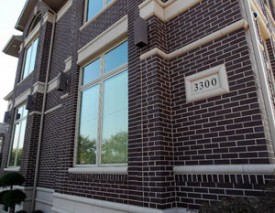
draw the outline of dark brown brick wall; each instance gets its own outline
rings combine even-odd
[[[142,164],[144,191],[144,203],[148,203],[148,207],[164,209],[175,207],[174,192],[173,160],[173,150],[172,129],[170,101],[170,79],[168,63],[157,57],[153,57],[140,64],[141,80],[141,87],[142,129],[141,141],[142,145]]]
[[[228,174],[214,174],[210,175],[202,174],[191,174],[189,175],[176,175],[177,195],[178,207],[186,208],[191,209],[198,209],[202,204],[219,200],[227,196],[231,196],[236,197],[244,196],[248,197],[255,196],[262,196],[264,191],[263,190],[263,185],[267,185],[274,177],[265,175],[250,175]]]
[[[173,51],[192,42],[204,37],[205,36],[216,31],[225,27],[232,23],[233,23],[242,18],[240,11],[239,0],[208,0],[206,1],[202,1],[199,5],[192,8],[168,22],[167,27],[167,45],[170,51]]]
[[[175,165],[226,164],[261,164],[273,162],[272,157],[268,157],[269,150],[267,143],[262,120],[262,112],[258,102],[258,92],[255,83],[255,75],[250,64],[249,54],[244,31],[241,30],[188,53],[183,56],[171,61],[171,67],[178,67],[175,69],[171,70],[172,82],[173,116],[173,139],[175,142]],[[192,103],[186,103],[184,81],[184,77],[210,68],[221,64],[225,64],[229,82],[230,92],[227,94]]]
[[[162,23],[156,16],[147,20],[150,44],[140,49],[134,45],[134,34],[133,23],[137,15],[138,6],[143,0],[117,0],[112,7],[105,11],[88,26],[80,32],[79,28],[83,25],[84,0],[74,1],[68,12],[56,23],[56,27],[49,80],[54,79],[65,67],[64,60],[72,56],[72,69],[66,74],[69,83],[66,91],[61,92],[54,90],[47,94],[46,103],[46,111],[61,104],[60,108],[45,115],[42,139],[38,187],[53,188],[56,192],[152,208],[164,209],[178,207],[197,208],[202,202],[215,200],[227,195],[251,196],[259,194],[259,186],[272,177],[249,175],[174,175],[173,166],[192,165],[246,164],[266,164],[273,163],[274,154],[272,149],[266,113],[263,104],[263,99],[257,74],[253,69],[253,58],[250,54],[245,31],[242,29],[186,53],[168,61],[158,56],[152,56],[143,61],[139,60],[140,55],[156,47],[168,53],[186,45],[241,19],[242,17],[237,0],[206,0],[166,23]],[[128,15],[128,25],[129,61],[128,65],[129,95],[129,125],[128,174],[69,174],[68,169],[74,166],[75,136],[79,78],[81,69],[77,64],[78,50],[112,25],[126,14]],[[186,103],[184,79],[188,76],[225,63],[231,92],[191,103]],[[35,72],[14,89],[14,99],[37,81],[45,81],[52,24],[43,25],[40,34],[39,50]],[[27,186],[32,185],[40,117],[36,114],[28,117],[28,128],[25,141],[23,163],[20,170],[27,177]],[[2,171],[6,164],[11,130],[3,147]],[[41,111],[43,95],[37,93],[34,98],[35,104],[33,110]],[[17,77],[19,76],[24,50],[20,55]],[[59,98],[67,92],[68,96],[64,99]]]
[[[56,174],[56,164],[57,166],[56,158],[57,160],[56,150],[58,146],[61,137],[60,134],[60,125],[59,120],[61,119],[60,114],[60,109],[46,115],[45,117],[43,129],[43,138],[41,146],[40,159],[40,166],[38,180],[38,186],[48,188],[54,189],[55,187],[55,181],[57,177]],[[49,131],[52,134],[48,134]]]

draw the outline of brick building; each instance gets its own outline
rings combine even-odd
[[[175,213],[198,209],[202,203],[220,199],[225,196],[258,196],[261,192],[261,186],[274,177],[275,124],[274,117],[275,86],[274,81],[275,60],[274,53],[274,0],[80,0],[28,0],[16,24],[16,29],[22,31],[22,35],[13,35],[3,51],[18,58],[18,67],[13,91],[6,98],[10,103],[8,121],[10,127],[3,145],[1,172],[20,171],[26,178],[24,189],[29,196],[22,208],[29,209],[40,209],[47,213],[127,212],[132,213]]]
[[[0,154],[1,152],[2,144],[5,138],[5,134],[7,131],[7,125],[3,123],[0,123]],[[1,159],[1,154],[0,157]]]

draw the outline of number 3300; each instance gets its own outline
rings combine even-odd
[[[215,78],[210,79],[212,80],[208,80],[208,79],[194,84],[194,92],[196,92],[200,90],[204,90],[206,87],[206,89],[212,86],[212,87],[217,85],[217,79]]]

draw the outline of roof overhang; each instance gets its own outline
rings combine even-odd
[[[13,91],[12,91],[4,97],[5,102],[6,101],[10,101],[12,97],[13,93]]]
[[[31,13],[32,13],[37,2],[37,0],[27,0],[24,6],[23,10],[22,10],[20,15],[15,26],[15,30],[16,29],[23,32],[28,20]]]
[[[3,51],[5,54],[10,55],[16,57],[20,56],[19,55],[20,45],[21,47],[22,41],[22,36],[14,35],[13,35],[8,42],[4,48]]]
[[[29,17],[33,11],[38,0],[27,0],[23,9],[19,17],[15,26],[16,29],[23,32],[29,18]],[[69,0],[42,0],[42,2],[44,2],[50,8],[56,12]]]
[[[60,10],[62,7],[68,0],[41,0],[45,3],[52,9],[56,12]]]

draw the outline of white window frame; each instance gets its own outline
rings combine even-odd
[[[89,0],[85,0],[84,12],[83,23],[84,23],[82,27],[80,28],[80,32],[81,31],[91,24],[94,20],[98,17],[106,10],[112,6],[117,0],[111,0],[111,2],[109,3],[107,3],[107,0],[100,0],[103,1],[103,6],[101,10],[90,19],[88,19],[88,12]]]
[[[77,113],[76,128],[75,137],[74,160],[74,168],[70,168],[69,171],[71,173],[123,173],[127,172],[127,167],[128,163],[116,164],[101,164],[101,154],[102,140],[101,142],[102,137],[103,127],[102,125],[103,113],[102,114],[103,106],[102,101],[99,101],[99,114],[97,132],[98,130],[98,135],[96,147],[96,164],[84,164],[86,165],[77,164],[77,160],[78,156],[77,157],[78,147],[78,139],[80,123],[81,100],[81,93],[87,89],[92,87],[97,84],[101,84],[99,90],[99,100],[102,100],[104,94],[103,87],[104,81],[110,79],[114,76],[129,70],[128,69],[128,63],[122,65],[111,72],[104,74],[102,69],[102,65],[101,63],[100,72],[100,76],[98,79],[94,80],[89,83],[82,85],[83,73],[83,69],[88,65],[99,58],[102,64],[104,63],[104,58],[105,54],[114,49],[120,45],[129,40],[125,39],[105,50],[100,54],[95,57],[87,63],[84,64],[81,68],[80,75],[78,96]]]
[[[34,57],[31,53],[31,59],[34,60],[34,69],[32,70],[28,70],[28,72],[26,76],[24,77],[26,69],[25,71],[25,69],[27,57],[27,50],[33,45],[36,40],[37,40],[37,41],[39,44],[39,40],[38,36],[34,38],[28,45],[25,49],[24,60],[24,62],[22,68],[21,76],[20,81],[22,81],[28,77],[32,72],[33,74],[33,72],[35,68],[35,64],[37,56],[38,49],[38,43],[37,45],[36,53]]]
[[[15,128],[16,124],[22,123],[25,119],[26,121],[26,127],[24,131],[25,131],[26,134],[27,125],[28,111],[26,115],[27,116],[21,117],[23,118],[16,119],[18,111],[18,109],[19,109],[24,106],[26,107],[26,105],[27,104],[23,104],[19,106],[18,106],[15,111],[14,122],[13,121],[12,135],[12,139],[10,145],[8,158],[8,162],[7,167],[10,168],[17,170],[21,167],[19,166],[11,166],[10,163],[10,159],[13,148],[14,142],[15,132]],[[19,142],[18,140],[17,143],[17,149],[18,151]],[[21,133],[22,129],[20,128],[19,136],[20,134],[21,136]],[[15,160],[15,164],[17,160],[18,159],[16,155]],[[26,112],[28,110],[25,108]],[[25,136],[24,137],[25,139]],[[24,144],[23,145],[24,147]]]
[[[115,0],[110,0],[112,1],[108,3],[108,0],[96,0],[98,1],[102,1],[103,3],[103,5],[100,11],[98,11],[98,13],[94,14],[94,16],[90,19],[88,19],[88,15],[89,13],[88,8],[89,10],[89,4],[91,0],[86,0],[85,3],[85,17],[84,21],[87,22],[92,19],[93,19],[97,16],[98,16],[99,12],[100,14],[101,12],[102,11],[110,4]]]
[[[25,39],[22,45],[23,45],[24,51],[24,55],[23,62],[22,64],[20,77],[19,81],[18,85],[19,84],[27,78],[34,70],[32,70],[32,72],[27,71],[29,72],[28,75],[27,74],[24,79],[24,75],[27,56],[27,49],[33,44],[36,39],[38,39],[38,41],[36,53],[34,60],[36,63],[36,59],[38,54],[39,47],[38,49],[39,43],[39,34],[41,27],[41,21],[36,24],[36,25],[28,35]],[[34,21],[37,17],[37,16],[32,20]],[[33,27],[32,25],[31,27]]]

